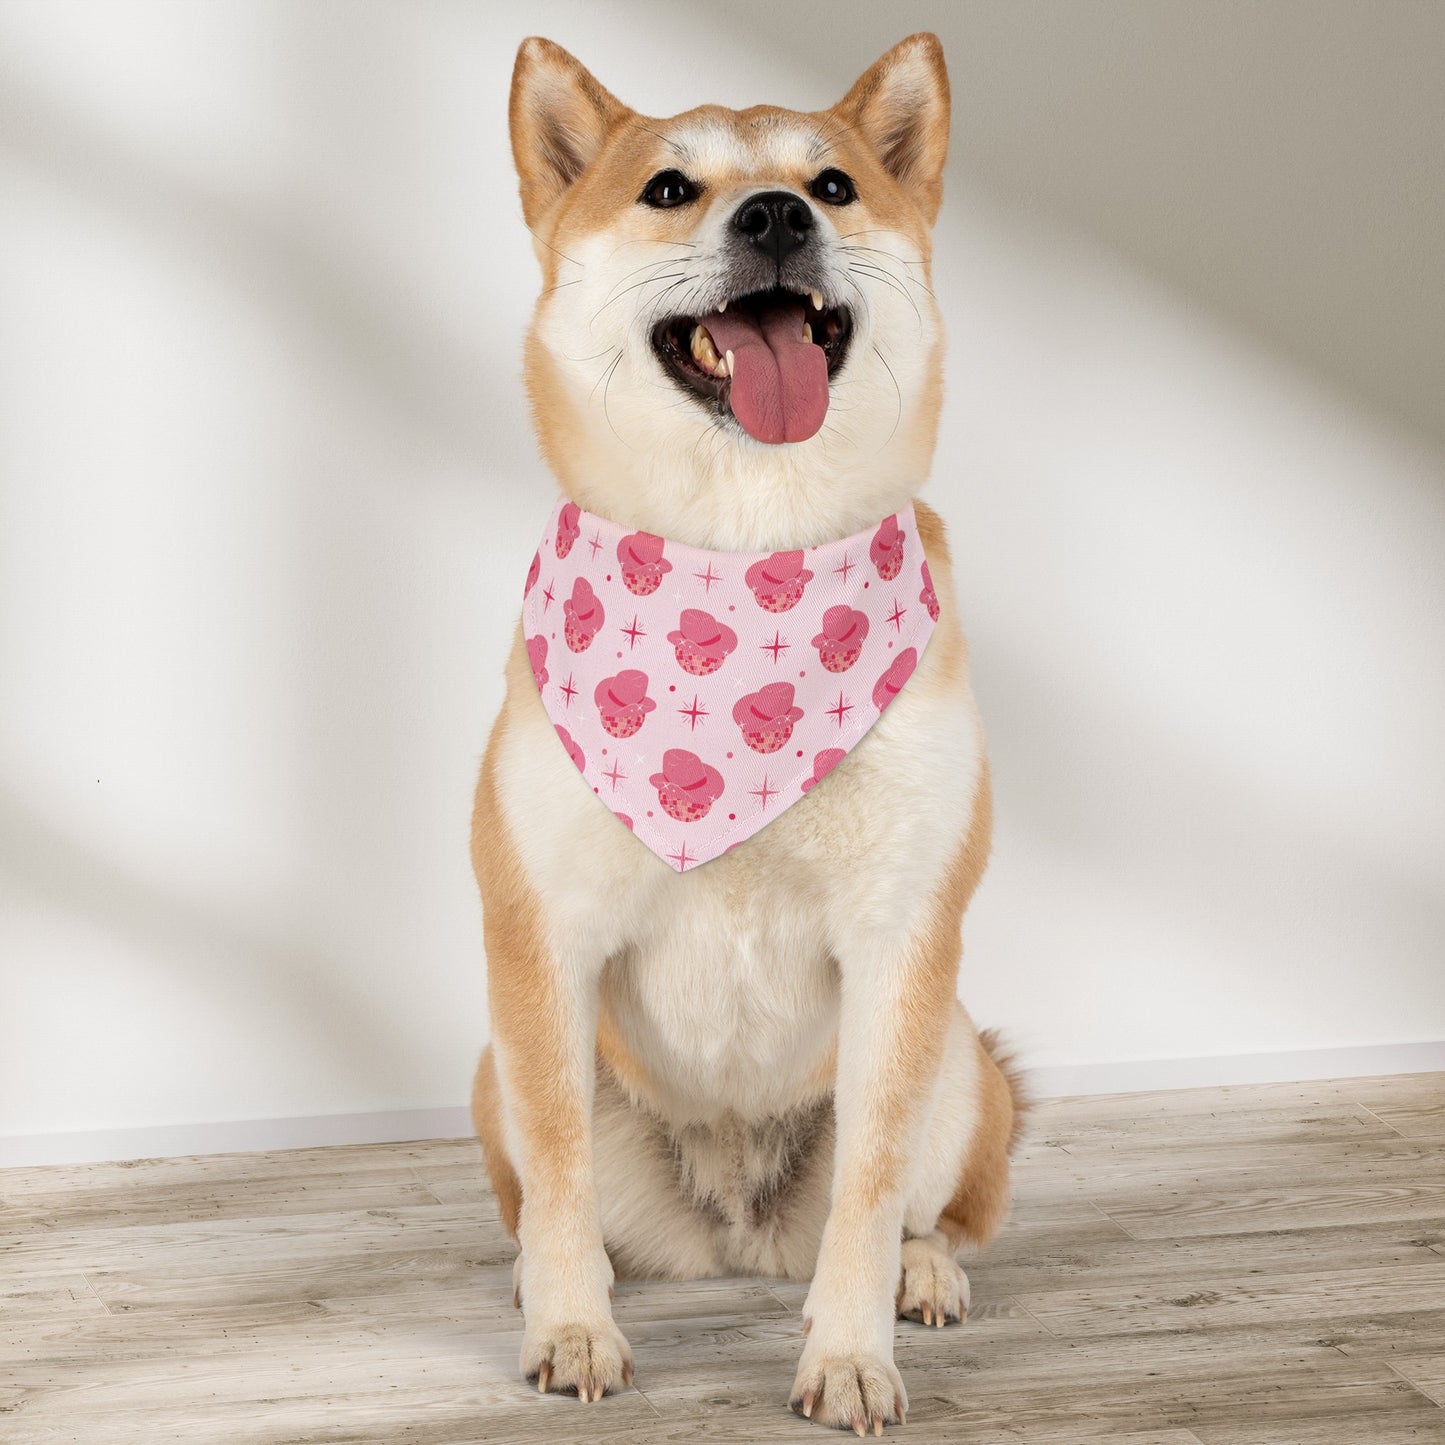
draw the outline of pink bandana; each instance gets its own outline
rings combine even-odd
[[[563,745],[593,791],[648,847],[679,871],[712,859],[752,835],[817,784],[865,734],[914,671],[940,613],[911,505],[871,530],[811,549],[768,553],[714,552],[629,531],[563,500],[553,512],[529,571],[523,605],[524,638],[541,699]]]

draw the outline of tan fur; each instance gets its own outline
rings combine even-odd
[[[511,1238],[517,1240],[521,1206],[521,1185],[507,1152],[501,1124],[501,1100],[492,1050],[488,1047],[483,1050],[475,1076],[472,1095],[471,1111],[475,1129],[482,1145],[485,1165],[498,1202],[504,1227]]]
[[[1009,1157],[1020,1131],[1025,1107],[1020,1093],[1015,1092],[1016,1076],[994,1059],[995,1041],[986,1034],[978,1036],[977,1048],[983,1083],[979,1117],[965,1154],[957,1185],[937,1224],[954,1249],[966,1242],[980,1248],[988,1243],[1002,1226],[1010,1204]]]
[[[516,1278],[526,1317],[521,1368],[540,1386],[594,1398],[630,1380],[630,1355],[606,1304],[612,1272],[677,1278],[745,1272],[812,1279],[805,1312],[813,1322],[790,1398],[822,1424],[878,1428],[899,1418],[907,1394],[892,1362],[892,1317],[962,1319],[969,1286],[951,1251],[992,1238],[1008,1209],[1008,1157],[1025,1107],[1017,1073],[991,1033],[979,1034],[956,996],[963,915],[987,863],[993,806],[943,522],[916,494],[930,464],[941,404],[942,329],[932,297],[930,228],[941,202],[950,95],[937,39],[920,34],[899,43],[826,112],[706,106],[663,120],[634,113],[551,41],[522,44],[509,107],[522,204],[544,281],[525,351],[525,379],[541,449],[566,496],[614,521],[723,551],[802,548],[862,530],[912,501],[941,613],[908,688],[826,780],[744,845],[683,876],[671,872],[580,789],[538,697],[519,628],[507,664],[507,694],[478,780],[471,852],[483,898],[493,1039],[477,1070],[472,1111],[507,1229],[522,1243]],[[828,282],[854,315],[855,339],[822,429],[806,442],[766,448],[734,437],[663,379],[648,343],[668,282],[691,286],[687,317],[732,298],[709,269],[740,200],[766,187],[806,194],[821,168],[845,169],[858,195],[816,221]],[[696,204],[662,210],[639,203],[650,176],[680,168],[700,190]]]
[[[982,1084],[979,1116],[965,1153],[956,1187],[937,1225],[954,1248],[965,1242],[981,1247],[995,1237],[1007,1214],[1010,1201],[1009,1160],[1020,1139],[1029,1102],[1013,1055],[1004,1049],[996,1029],[979,1032],[975,1041]],[[960,915],[981,878],[990,848],[992,821],[992,792],[985,772],[961,864],[964,892]]]
[[[571,1161],[585,1148],[588,1126],[580,1098],[567,1096],[567,1081],[558,1064],[562,1049],[554,1028],[557,1015],[556,974],[549,964],[538,904],[518,862],[496,804],[494,780],[496,737],[485,755],[477,790],[473,819],[472,848],[474,866],[485,903],[484,935],[488,964],[489,1005],[494,1037],[508,1052],[508,1099],[529,1130],[540,1164],[565,1182]],[[494,1126],[489,1130],[496,1141],[501,1136]]]

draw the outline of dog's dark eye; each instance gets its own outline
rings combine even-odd
[[[852,180],[842,171],[830,168],[820,173],[814,180],[810,188],[813,196],[822,202],[833,205],[846,205],[856,199],[856,193]]]
[[[645,204],[657,208],[670,208],[686,204],[696,199],[700,189],[677,170],[665,170],[652,177],[640,198]]]

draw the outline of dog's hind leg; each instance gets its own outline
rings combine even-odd
[[[898,1316],[939,1327],[966,1319],[970,1296],[968,1279],[956,1257],[965,1244],[981,1248],[1000,1230],[1010,1203],[1010,1152],[1016,1140],[1024,1104],[1015,1072],[990,1031],[980,1036],[962,1004],[956,1004],[922,1148],[918,1156],[905,1217],[897,1307]]]
[[[502,1104],[492,1047],[483,1049],[474,1080],[471,1102],[471,1113],[475,1129],[482,1146],[485,1166],[499,1205],[503,1225],[512,1240],[518,1239],[521,1204],[521,1184],[506,1148]]]
[[[974,1035],[972,1040],[978,1072],[978,1103],[952,1192],[939,1217],[938,1227],[955,1251],[966,1243],[980,1249],[993,1239],[1003,1225],[1010,1205],[1010,1156],[1018,1144],[1030,1102],[1022,1086],[1022,1075],[992,1029]],[[972,1023],[964,1013],[969,1032],[973,1033]]]
[[[471,1112],[475,1130],[482,1146],[485,1168],[498,1204],[503,1225],[509,1237],[518,1242],[522,1192],[520,1181],[506,1148],[502,1101],[492,1049],[488,1046],[483,1050],[474,1079],[471,1103]],[[516,1257],[513,1275],[513,1304],[521,1308],[521,1252]]]

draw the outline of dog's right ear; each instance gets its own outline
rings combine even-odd
[[[521,43],[515,63],[509,106],[511,144],[518,174],[524,218],[533,228],[598,155],[610,129],[629,112],[569,52],[547,39],[532,36]]]

